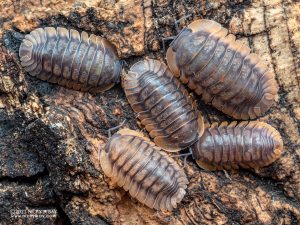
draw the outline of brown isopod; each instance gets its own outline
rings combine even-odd
[[[132,197],[151,208],[158,210],[171,210],[177,207],[177,204],[181,201],[185,194],[188,181],[184,172],[172,158],[165,153],[152,142],[148,138],[144,137],[142,133],[127,129],[122,129],[113,135],[100,153],[100,163],[105,175],[111,178],[112,182],[116,182],[118,186],[122,187],[129,192]]]
[[[133,110],[138,113],[138,117],[158,146],[168,151],[178,151],[187,147],[196,142],[203,132],[204,125],[202,116],[200,115],[184,87],[171,73],[168,69],[166,65],[156,60],[149,59],[137,62],[133,65],[128,73],[123,79],[123,85],[126,96]]]
[[[167,59],[168,65],[175,76],[179,77],[182,82],[188,84],[189,88],[195,91],[198,95],[202,95],[202,98],[206,103],[211,102],[212,105],[224,113],[237,119],[253,119],[263,114],[270,108],[274,101],[275,96],[278,90],[274,75],[256,54],[250,53],[250,49],[239,41],[235,40],[235,36],[231,34],[217,22],[210,20],[203,19],[194,21],[180,32],[171,44],[167,52]]]
[[[62,28],[46,27],[35,29],[29,34],[25,36],[19,49],[19,53],[21,64],[30,75],[35,76],[42,80],[44,80],[77,90],[88,91],[91,93],[97,93],[109,89],[120,80],[121,66],[115,47],[103,38],[92,34],[89,36],[85,31],[80,34],[77,30]]]
[[[232,168],[237,169],[239,166],[245,168],[257,168],[266,166],[278,159],[283,151],[283,144],[282,139],[278,131],[271,126],[263,122],[252,121],[248,122],[245,121],[238,124],[236,121],[230,123],[224,122],[219,126],[215,123],[210,127],[206,128],[202,136],[191,148],[193,157],[200,167],[211,170],[222,169],[228,169]]]

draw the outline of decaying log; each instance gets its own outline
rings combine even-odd
[[[27,0],[21,1],[9,0],[0,2],[0,154],[0,224],[157,224],[300,224],[300,218],[300,65],[300,3],[293,1],[264,0],[260,1],[214,1],[122,0],[94,1]],[[124,190],[111,185],[110,180],[103,173],[98,160],[98,145],[103,149],[108,137],[107,130],[122,123],[126,119],[125,127],[135,130],[143,130],[126,98],[120,84],[110,90],[96,95],[69,90],[56,85],[41,81],[25,73],[21,66],[17,54],[22,34],[26,34],[38,27],[59,26],[100,35],[115,45],[121,58],[128,64],[123,73],[135,62],[145,57],[155,58],[163,61],[165,57],[162,47],[161,38],[177,35],[173,21],[189,14],[186,23],[200,18],[212,19],[220,23],[265,60],[276,76],[279,89],[275,105],[263,116],[258,119],[275,127],[282,135],[285,152],[281,158],[270,166],[261,169],[211,172],[199,168],[193,159],[189,158],[184,169],[189,181],[186,195],[176,209],[170,212],[155,211],[142,205],[128,195]],[[13,218],[10,211],[25,208],[52,210],[56,211],[56,218]],[[209,123],[233,120],[211,106],[205,104],[195,96],[199,109]],[[183,159],[175,158],[178,163],[183,167]],[[178,26],[182,28],[185,24],[183,19]]]

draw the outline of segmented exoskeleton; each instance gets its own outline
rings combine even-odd
[[[177,204],[181,201],[185,194],[188,181],[184,172],[177,164],[174,160],[165,153],[152,142],[148,138],[144,137],[142,133],[127,129],[122,129],[111,137],[105,147],[105,149],[101,151],[100,158],[101,166],[105,174],[120,186],[130,193],[130,195],[149,207],[159,210],[171,210],[177,207]]]
[[[229,123],[223,122],[219,127],[215,122],[211,127],[207,127],[199,140],[191,148],[193,157],[199,166],[203,168],[212,170],[219,169],[228,169],[232,168],[237,169],[239,166],[245,168],[257,168],[266,166],[278,159],[283,151],[283,143],[279,132],[271,126],[263,122],[245,122],[238,123],[234,122]]]
[[[110,88],[120,80],[121,64],[114,46],[105,39],[94,35],[89,35],[85,32],[80,33],[72,29],[68,30],[60,27],[56,28],[52,27],[40,28],[34,30],[24,38],[20,47],[19,53],[21,64],[29,74],[38,78],[44,80],[77,90],[86,91],[93,93],[101,92]]]
[[[202,99],[207,103],[210,102],[215,107],[226,114],[235,118],[244,120],[256,118],[266,112],[272,105],[278,89],[274,75],[256,54],[250,53],[250,49],[237,40],[234,35],[228,34],[228,30],[215,21],[202,19],[194,21],[180,32],[171,44],[167,52],[167,59],[168,65],[175,76],[179,77],[183,83],[187,83],[190,88],[195,91],[198,95],[202,95]]]
[[[138,113],[138,117],[158,146],[168,151],[178,151],[187,147],[194,143],[203,132],[203,117],[199,114],[188,93],[180,82],[171,74],[166,65],[156,60],[150,59],[146,60],[140,61],[133,65],[128,73],[123,80],[123,85],[128,101],[135,112]]]

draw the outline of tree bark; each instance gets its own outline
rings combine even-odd
[[[0,111],[0,224],[192,224],[300,224],[300,218],[300,66],[300,2],[284,0],[244,1],[227,1],[223,0],[211,1],[133,0],[107,1],[41,0],[9,0],[0,2]],[[270,166],[256,170],[221,171],[213,172],[200,169],[190,157],[184,169],[189,179],[187,194],[177,208],[171,212],[157,212],[142,205],[132,198],[123,189],[112,186],[99,165],[97,151],[99,144],[102,149],[107,141],[107,129],[118,125],[126,118],[125,127],[137,130],[143,129],[140,125],[128,102],[120,85],[96,96],[71,90],[39,80],[25,73],[20,66],[18,55],[21,34],[26,34],[38,27],[59,26],[85,31],[104,37],[116,45],[120,57],[126,61],[123,75],[133,63],[145,57],[155,58],[164,61],[165,53],[162,48],[161,38],[177,35],[173,21],[190,14],[186,21],[182,20],[179,27],[199,18],[213,19],[222,24],[265,60],[276,75],[276,79],[280,88],[275,105],[259,120],[267,122],[279,130],[283,138],[285,151],[281,158]],[[199,108],[208,123],[233,120],[194,96],[198,103]],[[16,218],[11,214],[20,209],[54,210],[56,216],[51,218]],[[183,168],[183,158],[175,158]]]

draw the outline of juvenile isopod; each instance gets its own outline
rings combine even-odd
[[[136,113],[141,122],[154,140],[157,145],[167,151],[178,151],[187,147],[194,143],[203,132],[203,118],[198,112],[188,93],[183,86],[171,73],[165,64],[153,59],[147,59],[138,62],[133,65],[127,75],[123,79],[123,85],[126,96],[131,106]]]
[[[180,77],[180,80],[187,85],[199,95],[202,95],[202,99],[207,103],[209,102],[215,107],[226,114],[235,118],[244,120],[253,119],[263,114],[270,108],[274,101],[275,96],[278,90],[274,75],[256,54],[250,53],[250,49],[239,41],[217,22],[210,20],[203,19],[194,21],[187,27],[182,30],[172,42],[167,52],[167,59],[168,65],[175,76]]]
[[[177,204],[181,201],[185,194],[188,181],[184,172],[172,158],[165,153],[152,142],[148,138],[144,137],[142,133],[127,129],[122,129],[113,135],[100,153],[100,163],[105,175],[111,178],[112,182],[117,183],[117,185],[124,188],[131,196],[147,206],[159,210],[171,210],[177,207]]]
[[[68,88],[95,93],[101,92],[109,89],[120,80],[121,64],[114,46],[105,39],[95,35],[89,35],[85,32],[81,32],[81,34],[77,31],[72,29],[68,30],[61,27],[46,27],[35,29],[29,34],[25,36],[20,46],[19,53],[21,64],[30,75],[35,76],[42,80],[48,81],[52,83],[57,83]]]
[[[235,122],[228,123],[224,122],[219,126],[215,123],[210,127],[206,128],[202,136],[191,148],[193,157],[200,167],[211,170],[222,169],[228,169],[232,168],[237,169],[238,167],[247,168],[257,168],[266,166],[278,159],[283,151],[283,144],[282,139],[278,131],[274,128],[266,123],[253,121],[249,122],[244,121],[238,124]]]

